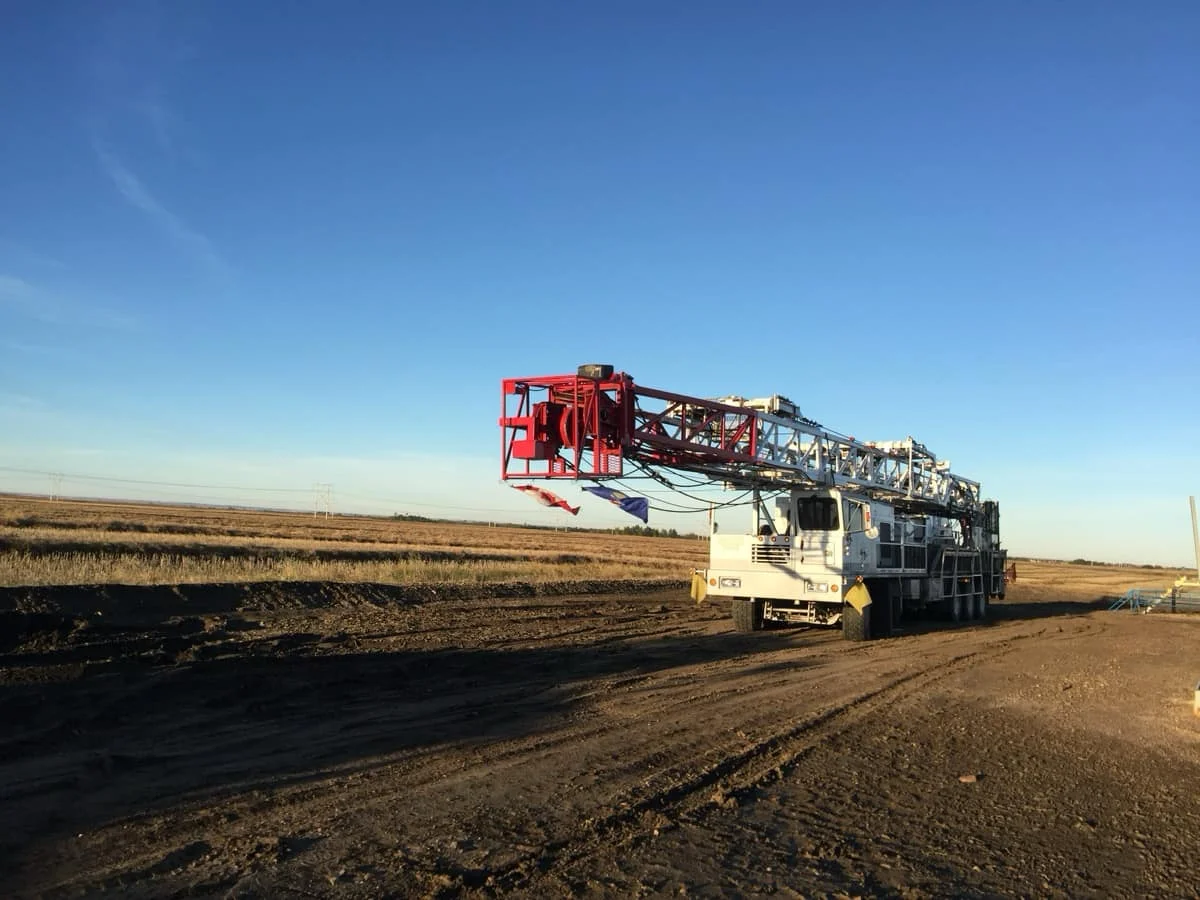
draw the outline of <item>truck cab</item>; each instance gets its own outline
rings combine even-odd
[[[769,501],[755,495],[750,533],[711,534],[709,567],[703,574],[704,593],[730,598],[735,625],[741,630],[756,631],[769,622],[820,625],[843,625],[848,635],[889,634],[905,615],[928,608],[941,610],[954,621],[984,617],[990,596],[1003,596],[1003,567],[1006,554],[999,547],[998,510],[991,502],[979,521],[927,514],[850,489],[821,488],[783,492]]]
[[[786,493],[769,504],[759,497],[755,497],[750,533],[711,534],[710,564],[705,576],[707,593],[739,600],[750,600],[762,607],[761,616],[770,621],[836,625],[840,620],[846,566],[865,551],[864,538],[847,529],[847,520],[858,521],[871,515],[869,506],[864,507],[844,496],[840,489]]]

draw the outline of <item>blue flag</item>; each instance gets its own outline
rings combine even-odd
[[[624,511],[640,519],[645,523],[648,522],[648,500],[643,497],[632,496],[620,491],[601,486],[583,487],[583,489],[607,500],[618,506]]]

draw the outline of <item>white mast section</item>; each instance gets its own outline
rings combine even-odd
[[[666,409],[652,414],[655,434],[641,433],[649,440],[666,438],[674,444],[733,452],[742,459],[719,460],[711,457],[697,466],[679,465],[718,476],[732,483],[775,482],[782,488],[818,485],[855,488],[877,495],[961,511],[977,510],[981,504],[980,483],[952,474],[949,461],[940,460],[922,444],[909,437],[900,441],[866,442],[832,432],[799,415],[794,404],[777,395],[769,398],[749,399],[738,397],[717,398],[702,414],[685,403],[669,403]],[[754,410],[754,442],[746,428],[732,446],[727,435],[746,423],[743,410]],[[714,417],[717,405],[742,409]]]

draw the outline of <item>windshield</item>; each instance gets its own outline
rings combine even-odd
[[[823,531],[836,530],[838,526],[838,505],[836,500],[830,497],[820,496],[797,498],[796,503],[796,513],[797,529],[801,531]]]

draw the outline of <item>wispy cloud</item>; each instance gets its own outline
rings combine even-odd
[[[102,305],[70,299],[40,287],[22,278],[0,274],[0,311],[7,310],[15,314],[47,324],[99,328],[121,331],[135,331],[141,328],[140,319]],[[6,345],[29,352],[45,351],[47,348],[16,344],[6,341]]]
[[[24,394],[5,391],[0,391],[0,405],[12,407],[31,408],[44,406],[44,402],[38,398]]]
[[[26,394],[8,391],[0,391],[0,415],[25,418],[44,414],[48,410],[45,402],[39,398]]]
[[[0,264],[6,263],[12,268],[31,268],[51,270],[65,270],[68,266],[59,259],[32,249],[21,242],[2,237],[0,237]]]
[[[165,154],[175,157],[182,149],[175,137],[178,126],[178,117],[169,105],[161,88],[148,87],[141,98],[132,102],[132,107],[144,120],[159,149]]]
[[[7,352],[29,356],[59,359],[75,356],[75,354],[65,348],[46,344],[34,344],[21,341],[5,340],[0,342],[0,348]]]
[[[226,277],[229,273],[229,268],[210,240],[162,204],[135,173],[127,167],[108,144],[93,133],[93,147],[104,171],[126,202],[149,217],[153,223],[164,231],[182,249],[209,270],[211,274]]]
[[[103,173],[127,204],[139,212],[197,265],[223,281],[232,273],[214,242],[163,199],[161,181],[155,191],[145,171],[184,173],[195,156],[179,135],[183,118],[170,101],[168,86],[171,77],[191,56],[175,5],[151,3],[116,7],[105,21],[91,60],[92,79],[97,94],[85,120],[92,148]]]
[[[21,278],[0,274],[0,309],[8,309],[29,317],[43,321],[58,321],[55,313],[54,304],[49,302],[43,297],[39,297],[37,289],[30,283]]]
[[[0,300],[8,300],[12,302],[21,302],[29,300],[35,291],[32,285],[23,279],[12,276],[0,275]]]

